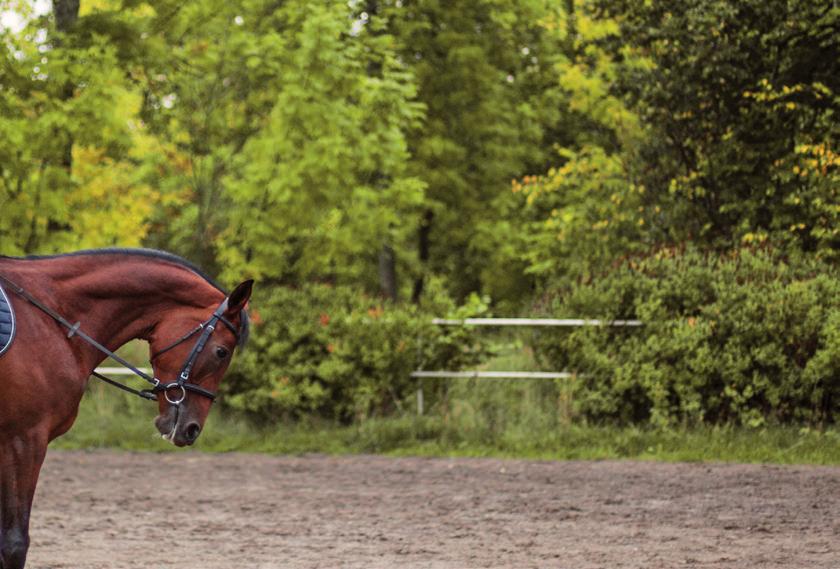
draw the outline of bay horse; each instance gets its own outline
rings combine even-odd
[[[159,413],[154,424],[162,436],[177,446],[192,445],[198,437],[235,348],[247,339],[248,323],[246,308],[254,281],[244,281],[229,294],[189,262],[165,252],[143,249],[104,249],[51,256],[19,258],[0,256],[0,285],[14,314],[14,339],[0,358],[0,569],[23,569],[29,545],[29,518],[35,488],[49,442],[68,431],[73,424],[89,377],[106,356],[133,338],[148,341],[154,377],[143,376],[156,387],[140,394],[157,402]]]

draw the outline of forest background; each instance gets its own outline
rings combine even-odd
[[[385,418],[407,420],[415,388],[410,370],[512,367],[579,372],[574,381],[503,383],[434,381],[424,384],[432,413],[424,422],[400,423],[393,437],[517,448],[538,443],[549,449],[571,428],[586,426],[668,429],[719,426],[830,428],[840,407],[840,224],[840,157],[837,149],[840,101],[840,6],[833,0],[363,0],[310,2],[302,0],[55,0],[51,3],[0,0],[0,42],[0,255],[32,255],[108,246],[161,248],[183,255],[226,283],[256,277],[259,291],[253,302],[254,337],[228,381],[225,408],[250,425],[310,424],[313,420],[356,426]],[[635,331],[595,328],[514,336],[432,326],[431,316],[503,315],[642,319],[646,325]]]

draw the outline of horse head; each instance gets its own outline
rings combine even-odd
[[[253,282],[249,280],[239,284],[221,304],[205,307],[183,306],[167,312],[158,322],[149,338],[151,360],[155,376],[161,382],[156,390],[158,398],[159,414],[155,420],[155,426],[163,437],[177,446],[192,445],[197,439],[203,427],[219,385],[230,364],[235,348],[243,344],[247,335],[248,319],[245,307],[251,295]]]

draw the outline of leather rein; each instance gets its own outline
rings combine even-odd
[[[159,393],[163,393],[165,398],[172,406],[179,407],[186,397],[187,392],[192,392],[212,400],[216,400],[216,394],[194,383],[189,383],[190,375],[196,362],[219,323],[229,328],[239,342],[240,331],[223,315],[227,309],[229,299],[225,298],[208,319],[174,342],[153,355],[151,361],[200,333],[181,369],[177,380],[166,383],[143,372],[81,330],[81,322],[72,323],[12,281],[0,274],[0,280],[9,285],[10,290],[30,303],[68,330],[67,338],[77,336],[139,377],[152,384],[153,388],[145,390],[136,390],[126,385],[94,371],[90,374],[111,385],[150,401],[157,401]],[[177,394],[173,397],[169,397],[172,390]]]

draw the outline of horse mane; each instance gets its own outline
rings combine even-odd
[[[11,257],[0,254],[0,258],[34,260],[40,260],[79,256],[116,255],[138,256],[155,259],[177,265],[187,269],[203,279],[212,286],[227,296],[229,292],[205,272],[193,263],[177,255],[165,251],[146,248],[103,248],[99,249],[82,250],[67,253],[48,255],[30,255],[23,257]],[[246,309],[241,314],[241,327],[239,341],[240,348],[244,348],[250,334],[250,320]]]

